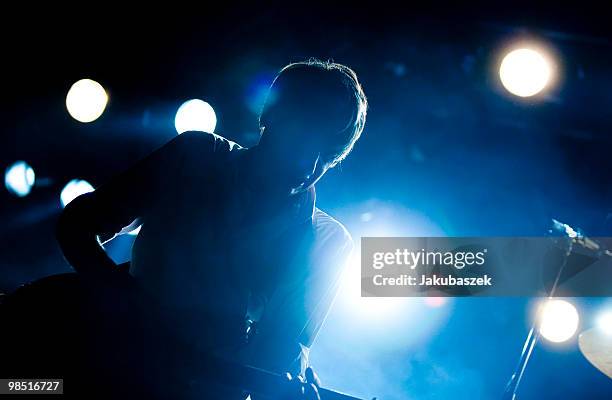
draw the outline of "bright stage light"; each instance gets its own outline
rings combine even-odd
[[[66,106],[69,113],[75,120],[85,123],[89,123],[99,118],[104,111],[108,101],[108,96],[104,88],[97,82],[90,79],[81,79],[72,85],[66,97]]]
[[[501,64],[499,71],[500,78],[503,85],[508,91],[515,95],[522,97],[528,97],[533,96],[542,91],[550,81],[552,72],[550,64],[544,56],[538,52],[534,50],[526,48],[521,48],[512,51],[505,56]]]
[[[539,332],[544,338],[552,342],[559,343],[566,341],[572,337],[576,333],[579,322],[579,316],[575,307],[570,303],[564,300],[548,300],[542,307],[540,311],[540,319]]]
[[[60,196],[62,207],[64,207],[69,203],[79,196],[86,193],[93,192],[94,190],[93,186],[88,182],[84,180],[74,179],[69,182],[66,185],[62,190]]]
[[[182,104],[177,111],[175,119],[175,127],[178,133],[180,134],[187,131],[200,131],[213,133],[217,122],[217,118],[214,109],[205,101],[198,99],[192,99]]]
[[[361,297],[361,271],[360,256],[359,252],[354,251],[343,276],[342,281],[344,285],[339,301],[345,303],[346,308],[355,317],[369,321],[376,320],[380,321],[392,318],[402,312],[406,305],[409,301],[402,298],[378,297]]]
[[[35,173],[31,166],[24,161],[17,161],[6,169],[5,176],[5,186],[9,192],[19,197],[23,197],[29,194],[35,182]]]
[[[597,328],[601,331],[608,335],[612,335],[612,311],[602,313],[598,318],[597,321]]]

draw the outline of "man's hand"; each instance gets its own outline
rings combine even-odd
[[[318,389],[320,386],[320,381],[317,375],[311,367],[308,367],[305,372],[305,379],[298,375],[296,378],[292,377],[290,373],[286,373],[287,385],[288,390],[284,390],[282,395],[279,400],[320,400]]]
[[[308,367],[305,372],[306,379],[305,386],[305,398],[309,400],[321,400],[318,392],[318,388],[320,388],[320,379],[311,367]]]

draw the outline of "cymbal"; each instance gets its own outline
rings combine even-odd
[[[599,370],[612,379],[612,335],[608,334],[597,329],[589,329],[579,335],[578,343],[580,350],[587,360]]]

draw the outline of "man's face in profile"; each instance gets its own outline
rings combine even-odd
[[[295,189],[314,176],[318,168],[323,167],[320,163],[326,163],[322,158],[322,150],[325,146],[321,139],[321,135],[309,130],[310,125],[304,122],[300,123],[296,120],[286,120],[282,122],[277,119],[274,123],[264,126],[264,131],[260,144],[265,156],[265,161],[273,165],[278,172],[274,178],[281,186],[290,189]]]
[[[337,72],[316,68],[297,67],[282,72],[273,83],[260,118],[260,124],[263,129],[263,134],[259,144],[261,150],[265,155],[265,161],[275,166],[277,171],[276,183],[290,190],[308,188],[320,178],[337,155],[342,153],[350,140],[351,130],[347,128],[354,119],[356,111],[355,97],[342,81],[342,75]]]

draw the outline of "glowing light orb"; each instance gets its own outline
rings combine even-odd
[[[69,182],[66,185],[62,190],[60,196],[60,200],[63,208],[64,207],[76,198],[81,195],[87,193],[95,191],[93,187],[88,181],[78,179],[74,179]]]
[[[200,131],[213,133],[217,122],[217,118],[214,109],[205,101],[198,99],[192,99],[182,104],[177,111],[175,119],[175,127],[178,133],[180,134],[187,131]]]
[[[501,64],[499,71],[500,78],[503,85],[510,93],[520,97],[528,97],[533,96],[542,91],[550,81],[552,70],[550,64],[543,55],[534,50],[525,48],[521,48],[510,52],[504,58]]]
[[[99,118],[105,110],[108,100],[108,96],[104,88],[96,81],[89,79],[81,79],[71,86],[66,97],[66,106],[69,113],[75,120],[85,123],[89,123]]]
[[[5,176],[5,186],[9,192],[19,197],[23,197],[29,194],[35,182],[35,174],[33,168],[24,161],[17,161],[6,169]]]
[[[603,313],[598,317],[597,321],[597,325],[598,329],[608,335],[612,335],[612,311],[608,311],[608,312]]]
[[[579,316],[575,307],[570,303],[564,300],[548,300],[542,307],[540,317],[540,321],[539,332],[544,338],[552,342],[559,343],[566,341],[572,337],[577,332],[579,321]]]

